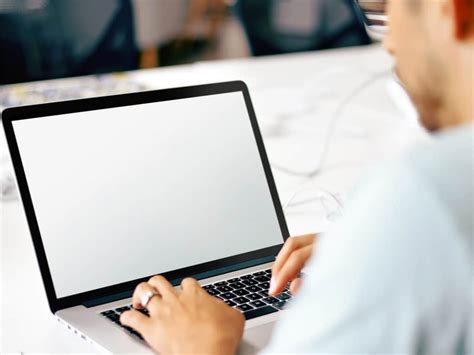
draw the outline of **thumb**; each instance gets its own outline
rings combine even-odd
[[[141,312],[134,310],[123,312],[120,317],[120,321],[122,325],[128,326],[139,332],[143,337],[145,332],[146,334],[149,327],[150,327],[151,321],[149,317],[144,315]]]

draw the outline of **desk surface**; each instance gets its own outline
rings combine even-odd
[[[247,82],[270,160],[274,164],[295,171],[310,171],[317,165],[335,112],[342,101],[347,103],[337,120],[326,163],[322,173],[311,179],[286,173],[275,167],[273,171],[283,205],[298,190],[304,198],[316,194],[315,186],[331,192],[343,200],[357,179],[372,164],[398,151],[423,135],[412,116],[403,111],[403,105],[394,104],[404,100],[399,94],[389,95],[395,88],[390,72],[392,61],[378,45],[364,48],[343,49],[330,51],[202,63],[133,72],[129,74],[132,79],[151,88],[164,88],[238,79]],[[1,241],[1,331],[0,336],[1,352],[96,352],[97,350],[68,331],[55,320],[50,313],[25,218],[19,200],[0,203]],[[286,208],[285,213],[292,235],[323,230],[329,223],[319,201]],[[368,81],[372,82],[350,99],[351,91]],[[3,156],[6,148],[2,136],[0,150]],[[385,72],[385,76],[370,80],[375,74]]]

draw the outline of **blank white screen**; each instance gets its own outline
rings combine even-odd
[[[58,298],[242,253],[282,243],[282,236],[242,93],[230,93],[15,121],[13,125],[56,293]]]

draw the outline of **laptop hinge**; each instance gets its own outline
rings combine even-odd
[[[191,276],[198,280],[212,277],[246,268],[247,268],[274,261],[276,256],[269,256],[267,257],[259,258],[236,264],[224,267],[193,275]],[[127,291],[115,294],[101,297],[90,300],[84,302],[83,305],[88,308],[112,302],[123,299],[132,297],[133,293],[133,289],[129,291]],[[180,284],[182,280],[182,278],[178,279],[171,280],[172,285],[176,286]]]
[[[101,297],[86,301],[82,304],[87,308],[92,307],[103,304],[112,302],[123,299],[132,297],[133,293],[133,290],[129,290],[131,291],[127,291],[111,295]]]
[[[224,267],[193,275],[191,276],[198,280],[212,277],[231,272],[246,268],[252,267],[258,265],[267,263],[275,260],[275,256],[269,256],[261,258],[254,259],[244,262]],[[180,279],[178,285],[181,281]]]

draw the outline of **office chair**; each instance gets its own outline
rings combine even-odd
[[[56,78],[137,69],[138,51],[136,47],[132,5],[129,0],[35,0],[0,0],[0,84],[49,79]]]
[[[370,44],[371,40],[365,29],[363,22],[355,9],[354,0],[237,0],[234,9],[243,26],[253,55],[257,56],[326,49]],[[300,13],[296,16],[292,16],[288,11],[295,10],[295,7],[300,7]],[[302,20],[303,16],[307,19],[309,14],[313,18],[308,20]],[[300,27],[298,21],[307,23]],[[306,9],[301,8],[306,5]]]

